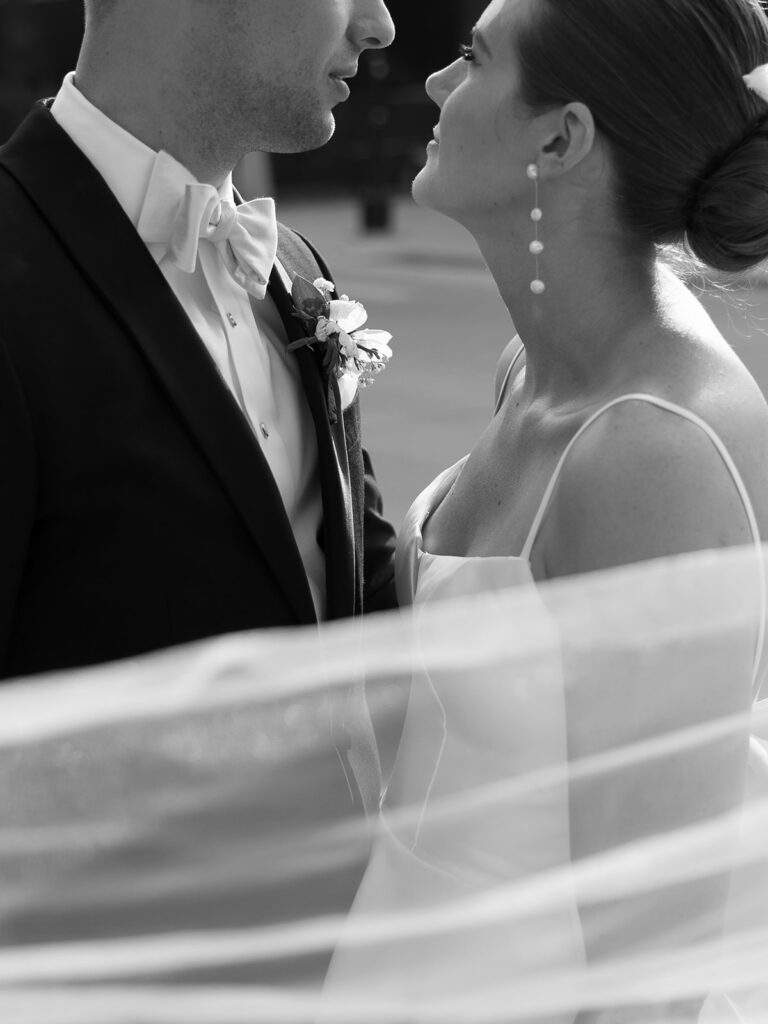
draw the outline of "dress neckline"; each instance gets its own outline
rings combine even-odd
[[[412,508],[413,519],[412,523],[415,548],[419,561],[426,559],[432,561],[440,559],[457,563],[470,561],[497,562],[519,561],[530,565],[530,560],[522,555],[453,555],[428,552],[424,547],[424,530],[430,518],[437,510],[460,474],[469,457],[468,454],[441,473],[423,493]]]
[[[410,551],[410,572],[405,574],[413,598],[418,586],[421,565],[427,559],[427,566],[441,560],[456,565],[469,562],[492,565],[521,563],[531,569],[531,554],[567,459],[580,438],[607,412],[621,404],[639,402],[650,405],[664,412],[681,417],[696,426],[706,435],[719,455],[732,479],[745,512],[757,558],[760,591],[761,613],[754,661],[753,684],[758,687],[766,640],[766,610],[768,606],[768,579],[763,568],[762,543],[758,522],[746,486],[736,465],[726,446],[711,426],[690,410],[650,394],[638,392],[623,394],[601,406],[577,431],[566,446],[543,495],[521,555],[479,556],[459,556],[432,554],[424,550],[423,530],[429,518],[440,505],[468,459],[467,455],[443,472],[417,499],[406,518],[404,532],[411,542],[404,546]],[[514,369],[522,353],[522,347],[512,363],[502,384],[497,404],[497,412],[501,405]]]

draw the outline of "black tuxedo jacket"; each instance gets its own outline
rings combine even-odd
[[[202,343],[145,246],[99,174],[58,125],[45,105],[37,106],[0,154],[0,678],[111,660],[230,631],[316,622],[303,565],[278,491],[259,446]],[[321,544],[326,554],[328,617],[339,618],[394,606],[393,531],[382,515],[380,496],[361,439],[357,402],[332,425],[317,356],[306,348],[298,354],[303,384],[317,430],[324,515]],[[317,253],[298,235],[281,226],[279,255],[285,266],[310,278],[331,276]],[[302,334],[288,295],[275,273],[270,287],[291,339]]]

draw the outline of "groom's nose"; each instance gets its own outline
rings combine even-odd
[[[384,0],[353,0],[354,6],[351,22],[350,36],[355,44],[360,49],[381,49],[390,46],[395,38],[395,25]]]

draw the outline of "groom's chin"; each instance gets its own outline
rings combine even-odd
[[[326,115],[318,120],[310,129],[307,134],[305,151],[315,150],[323,147],[329,143],[334,137],[336,130],[336,122],[335,117],[332,111],[328,111]]]
[[[284,133],[281,138],[272,140],[269,151],[275,154],[292,155],[310,152],[321,148],[328,144],[334,136],[336,128],[336,122],[333,112],[329,111],[319,115],[311,121],[306,121],[298,125],[289,133]]]

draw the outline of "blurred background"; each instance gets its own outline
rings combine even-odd
[[[330,145],[309,155],[273,157],[264,171],[281,198],[354,194],[368,201],[371,220],[383,220],[382,195],[406,189],[419,167],[425,139],[430,138],[434,109],[425,94],[423,84],[428,74],[454,59],[460,42],[468,41],[471,28],[486,4],[481,0],[439,0],[439,18],[427,0],[391,0],[388,5],[399,30],[397,44],[388,51],[366,55],[351,98],[339,111],[336,137]],[[0,139],[5,140],[36,99],[55,94],[65,73],[74,67],[83,28],[83,0],[0,0]],[[264,162],[254,159],[256,168]]]
[[[416,207],[410,199],[410,183],[422,164],[438,113],[423,91],[426,75],[452,61],[486,4],[480,0],[388,0],[399,34],[390,50],[365,56],[349,102],[337,109],[337,133],[329,145],[313,153],[291,156],[250,155],[239,167],[235,178],[245,196],[275,194],[281,219],[311,237],[328,260],[340,289],[367,305],[370,327],[388,329],[394,336],[395,358],[384,376],[363,396],[366,442],[373,456],[390,517],[398,526],[412,498],[442,469],[470,449],[492,412],[493,375],[498,356],[515,330],[471,238],[459,227],[436,214]],[[74,67],[82,31],[82,0],[0,0],[0,142],[6,141],[35,100],[55,94],[65,73]],[[713,318],[768,394],[768,286],[760,273],[738,287],[701,284],[700,292]]]

